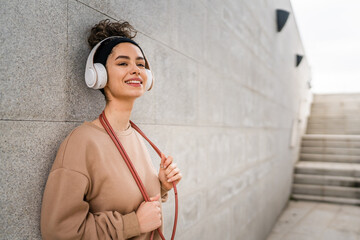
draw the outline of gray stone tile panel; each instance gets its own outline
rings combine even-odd
[[[210,67],[200,65],[200,70],[198,82],[198,102],[199,100],[198,109],[198,120],[199,124],[204,125],[218,126],[223,124],[224,114],[225,105],[230,103],[224,100],[228,95],[225,95],[223,89],[225,81],[229,81],[228,76],[226,76],[219,74]]]
[[[180,222],[179,227],[179,231],[182,232],[186,232],[188,228],[189,229],[195,225],[199,223],[209,214],[209,210],[205,204],[204,205],[206,195],[205,195],[203,191],[197,191],[193,193],[188,195],[181,198],[180,199],[184,207],[180,209],[179,216]]]
[[[67,67],[68,85],[65,91],[68,101],[66,108],[67,116],[67,120],[91,120],[97,117],[103,109],[105,105],[105,100],[100,91],[87,88],[84,77],[86,61],[90,50],[87,40],[92,26],[107,17],[95,10],[76,1],[69,1],[68,12],[68,46]]]
[[[202,63],[204,52],[204,42],[208,41],[204,36],[206,21],[207,9],[202,5],[200,1],[188,1],[184,2],[178,1],[171,1],[171,13],[173,21],[172,23],[176,30],[173,32],[174,36],[174,41],[171,47],[174,48],[181,53],[194,59],[201,63]]]
[[[231,80],[223,81],[223,87],[222,87],[224,99],[224,106],[223,104],[224,112],[224,116],[223,121],[226,126],[235,127],[246,127],[249,125],[251,116],[249,114],[252,110],[254,106],[250,104],[254,96],[251,95],[249,90],[245,88]]]
[[[2,214],[0,232],[8,239],[41,239],[40,234],[40,217],[41,201],[45,184],[51,167],[57,151],[60,144],[66,136],[73,128],[81,123],[44,122],[24,121],[0,121],[0,127],[2,130],[2,137],[0,143],[2,164],[0,166],[1,171],[0,198],[2,209]]]
[[[231,213],[230,209],[226,208],[224,208],[219,211],[215,211],[210,213],[207,218],[206,223],[207,227],[205,232],[203,232],[203,239],[215,240],[220,239],[231,239],[232,233],[230,229],[231,223],[230,221],[231,217]]]
[[[6,1],[2,3],[3,13],[1,17],[1,41],[2,45],[0,49],[1,63],[1,106],[0,113],[2,119],[35,120],[60,120],[64,119],[66,112],[64,106],[66,103],[66,95],[64,91],[66,88],[66,53],[67,37],[66,32],[67,24],[66,20],[67,12],[67,1]]]
[[[152,51],[157,53],[152,55],[154,56],[152,62],[155,66],[154,70],[156,75],[157,82],[156,87],[151,91],[154,91],[156,101],[155,105],[156,121],[159,124],[193,124],[196,122],[197,114],[198,97],[197,92],[198,92],[199,66],[196,62],[160,44],[152,45]]]
[[[174,31],[177,31],[174,27],[174,19],[175,9],[173,8],[174,2],[165,0],[157,1],[155,5],[153,1],[143,1],[137,2],[129,0],[114,1],[108,0],[103,1],[91,0],[80,0],[81,3],[94,9],[111,18],[119,20],[124,20],[130,22],[137,30],[155,40],[166,44],[173,47],[174,39]]]

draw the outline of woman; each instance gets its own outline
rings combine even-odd
[[[104,113],[130,158],[150,197],[150,202],[145,202],[133,177],[115,145],[104,128],[99,118],[91,122],[86,122],[72,131],[60,146],[47,181],[43,198],[41,217],[41,232],[44,239],[149,239],[152,231],[162,226],[162,216],[160,200],[165,201],[169,190],[181,180],[182,176],[171,156],[167,157],[162,155],[160,171],[157,175],[141,136],[134,130],[129,121],[131,113],[135,100],[144,94],[149,78],[147,74],[148,63],[139,45],[131,39],[137,34],[128,22],[121,23],[104,20],[93,27],[88,40],[91,47],[97,46],[93,61],[104,66],[107,79],[102,90],[106,100],[106,105]],[[153,239],[161,239],[156,231]],[[93,85],[86,79],[88,86]]]

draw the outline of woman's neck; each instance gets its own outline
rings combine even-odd
[[[129,122],[134,103],[134,101],[126,101],[112,100],[107,103],[104,111],[107,118],[111,125],[114,130],[122,131],[126,130],[129,126]]]

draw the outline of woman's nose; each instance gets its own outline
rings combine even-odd
[[[134,74],[135,74],[139,75],[140,73],[140,69],[137,65],[133,65],[132,70],[131,68],[131,73]]]

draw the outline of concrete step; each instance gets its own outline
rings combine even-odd
[[[326,125],[320,126],[321,125],[318,126],[308,125],[306,129],[306,133],[309,134],[343,134],[348,135],[346,134],[356,135],[360,135],[360,120],[358,126],[354,127],[350,126],[344,126],[340,125],[334,126],[324,126]]]
[[[352,118],[351,116],[355,117],[356,120],[357,118],[357,116],[355,116],[359,113],[360,109],[360,108],[357,107],[352,109],[336,108],[330,108],[332,107],[327,108],[321,107],[323,108],[311,108],[310,113],[310,117],[329,117],[327,116],[343,118],[344,117]]]
[[[320,147],[339,148],[346,148],[350,149],[354,148],[356,149],[360,149],[360,141],[354,142],[356,141],[345,141],[327,140],[304,140],[303,138],[301,145],[301,147]]]
[[[336,101],[318,102],[314,101],[311,106],[313,108],[327,108],[325,107],[332,108],[353,108],[360,107],[360,100],[355,100],[357,101]]]
[[[307,123],[312,125],[313,124],[317,124],[330,125],[334,124],[345,125],[345,124],[353,127],[359,126],[357,125],[360,121],[360,117],[358,115],[354,116],[345,116],[347,117],[341,116],[322,116],[312,115],[312,117],[310,118],[308,118]]]
[[[360,188],[351,187],[329,186],[320,185],[298,184],[293,184],[292,192],[293,194],[312,195],[319,196],[338,197],[345,198],[360,199]]]
[[[320,162],[304,161],[300,161],[295,164],[295,174],[305,174],[320,175],[337,176],[356,177],[360,177],[360,164],[352,163],[346,163],[324,162]]]
[[[321,118],[327,119],[325,118],[336,119],[340,119],[342,118],[351,119],[349,120],[354,119],[352,120],[358,119],[358,117],[357,113],[360,112],[360,109],[346,110],[338,110],[326,111],[325,109],[319,110],[313,110],[313,108],[310,112],[310,115],[312,119]]]
[[[342,103],[338,103],[332,102],[334,103],[324,103],[320,104],[318,103],[314,103],[311,105],[311,109],[312,111],[327,112],[343,112],[350,111],[348,112],[354,111],[356,111],[355,112],[360,110],[360,102],[352,102]]]
[[[318,104],[312,104],[311,108],[311,112],[328,113],[355,112],[360,110],[360,103],[354,102],[348,102],[350,103],[342,104],[338,103]]]
[[[348,163],[355,163],[360,164],[360,156],[347,155],[343,155],[323,154],[314,154],[304,153],[300,153],[300,161],[322,162],[329,162]]]
[[[339,134],[344,135],[344,134],[353,135],[360,135],[360,129],[329,129],[325,128],[319,129],[309,129],[309,127],[306,131],[306,134],[326,134],[335,135]]]
[[[307,128],[312,129],[330,128],[339,129],[360,129],[360,120],[351,122],[348,122],[336,123],[335,121],[334,123],[330,122],[317,122],[319,123],[308,122]]]
[[[340,102],[359,102],[360,100],[360,93],[341,93],[337,94],[314,94],[313,97],[313,102],[315,103],[319,103]]]
[[[356,116],[356,119],[355,116],[352,119],[348,118],[337,118],[315,117],[311,117],[311,115],[308,119],[308,124],[344,124],[344,123],[351,124],[355,124],[360,122],[360,116]]]
[[[339,141],[356,142],[360,142],[360,134],[359,136],[353,135],[338,135],[320,134],[304,134],[302,138],[302,140],[312,140],[331,141]]]
[[[291,197],[294,200],[300,200],[313,201],[324,202],[340,204],[345,204],[356,205],[360,206],[360,199],[343,198],[339,197],[332,197],[324,196],[310,195],[296,194],[292,194]]]
[[[317,126],[309,125],[307,127],[308,132],[310,130],[320,130],[333,131],[333,130],[337,132],[342,131],[348,132],[352,131],[356,131],[355,132],[360,130],[360,122],[359,125],[355,127],[349,126],[344,126],[340,125],[334,126],[324,126],[326,125],[320,126],[321,125]]]
[[[299,174],[295,174],[294,177],[294,183],[297,184],[304,184],[319,185],[336,186],[351,187],[360,188],[360,178],[349,177],[337,176],[323,176],[319,175]]]
[[[340,155],[349,155],[358,156],[360,160],[360,148],[340,148],[322,147],[302,147],[301,149],[301,153],[318,154]]]
[[[333,122],[356,122],[360,120],[360,116],[357,114],[352,114],[354,115],[338,116],[328,116],[314,115],[310,115],[307,122],[311,123],[326,122],[328,121]]]

